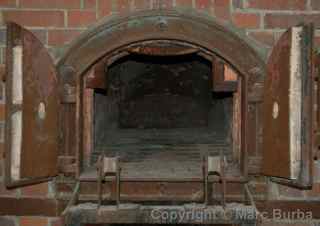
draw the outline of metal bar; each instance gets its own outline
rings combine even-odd
[[[76,145],[75,149],[77,162],[78,166],[77,167],[76,176],[78,179],[82,170],[82,143],[83,138],[82,134],[83,130],[83,110],[82,112],[83,106],[82,108],[83,102],[82,98],[83,84],[83,78],[81,77],[77,77],[76,84],[76,118],[75,116],[76,123],[75,121],[76,129],[75,133],[76,135]]]
[[[242,96],[241,101],[241,118],[242,116],[241,125],[241,129],[242,127],[241,134],[241,154],[240,165],[242,169],[242,174],[245,178],[248,177],[248,155],[247,151],[248,147],[248,142],[249,137],[247,137],[248,123],[248,79],[247,77],[243,77],[243,81],[241,78],[241,86],[242,84],[241,93]]]
[[[204,201],[205,205],[208,205],[208,162],[207,164],[208,160],[208,158],[209,157],[205,156],[203,158],[203,165],[202,169],[203,168],[204,184]]]
[[[103,155],[100,155],[97,164],[98,177],[97,181],[98,203],[98,209],[100,209],[102,202],[103,194],[102,196],[103,191],[102,187],[102,183],[106,181],[105,179],[107,175],[108,176],[112,175],[113,178],[113,182],[115,179],[116,183],[116,202],[118,207],[120,204],[120,171],[121,169],[119,165],[119,159],[118,157],[112,158],[108,158]]]
[[[161,182],[176,183],[174,182],[181,183],[203,183],[204,181],[203,175],[202,177],[184,178],[152,178],[146,177],[147,178],[128,177],[123,177],[121,178],[121,182]],[[248,182],[248,178],[246,178],[240,175],[241,176],[230,176],[226,175],[227,181],[230,183],[246,183]],[[97,179],[97,175],[93,176],[82,175],[79,179],[84,182],[95,182]],[[112,178],[106,176],[105,181],[112,181]],[[211,179],[210,182],[219,182],[219,179]]]
[[[221,163],[220,176],[222,183],[222,196],[221,205],[222,205],[224,209],[226,205],[226,186],[225,169],[225,161],[224,156],[222,150],[220,150],[220,159]]]
[[[74,190],[72,194],[72,196],[67,205],[65,209],[62,213],[62,216],[64,216],[69,210],[72,206],[76,205],[77,199],[78,201],[80,187],[80,183],[78,180],[75,186]]]
[[[257,226],[261,224],[263,220],[263,216],[262,215],[257,208],[252,194],[248,185],[249,184],[245,184],[244,186],[245,190],[245,194],[246,194],[249,200],[251,206],[254,208],[256,215],[257,222],[256,223]]]
[[[119,165],[119,162],[117,164],[116,180],[117,185],[116,194],[117,192],[116,197],[117,195],[116,200],[117,206],[121,205],[120,204],[120,194],[121,190],[120,185],[120,173],[121,169]],[[119,161],[118,159],[116,160]]]
[[[103,177],[102,179],[103,173],[102,174],[103,166],[103,157],[101,156],[99,156],[97,169],[98,171],[98,179],[97,177],[98,181],[97,185],[98,199],[98,209],[99,209],[102,203],[102,183]]]

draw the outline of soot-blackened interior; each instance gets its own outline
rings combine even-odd
[[[210,62],[195,54],[167,57],[161,57],[137,55],[132,54],[117,61],[106,70],[107,84],[106,90],[95,90],[94,101],[94,149],[92,157],[92,162],[96,161],[98,155],[104,152],[108,156],[119,156],[122,163],[122,177],[151,178],[188,178],[201,177],[201,157],[208,154],[217,156],[221,150],[226,156],[231,156],[232,150],[232,93],[212,93],[212,67]]]

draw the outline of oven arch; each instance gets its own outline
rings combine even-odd
[[[151,40],[177,40],[197,45],[215,54],[223,59],[237,70],[242,75],[246,77],[254,76],[255,77],[264,76],[266,64],[265,49],[257,47],[253,45],[254,41],[249,39],[246,35],[241,34],[241,32],[227,24],[223,24],[214,18],[198,12],[188,12],[172,10],[149,10],[122,16],[116,16],[111,18],[107,18],[81,35],[70,44],[59,58],[57,62],[57,68],[61,75],[65,74],[65,68],[72,68],[73,74],[78,76],[83,74],[90,66],[107,54],[132,43],[136,43]]]

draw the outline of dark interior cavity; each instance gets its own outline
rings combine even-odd
[[[106,70],[107,84],[106,90],[95,90],[94,99],[94,148],[92,156],[92,164],[96,161],[98,155],[104,153],[108,156],[120,156],[122,164],[122,176],[151,178],[168,177],[201,177],[201,160],[204,155],[217,155],[221,152],[231,158],[232,150],[232,129],[233,93],[218,93],[212,92],[212,67],[210,62],[195,54],[176,56],[157,57],[132,54],[122,58],[113,64]]]

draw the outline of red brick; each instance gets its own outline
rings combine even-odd
[[[250,29],[259,28],[260,26],[260,17],[258,14],[250,13],[235,13],[233,16],[233,23],[238,27],[242,28],[246,28]]]
[[[84,8],[87,9],[91,9],[95,10],[96,8],[96,0],[84,0]]]
[[[112,1],[106,0],[100,0],[98,3],[98,10],[99,18],[106,16],[107,16],[111,15],[112,11]]]
[[[263,31],[259,31],[255,32],[250,32],[249,35],[256,40],[261,43],[270,47],[274,46],[276,42],[276,38],[274,33],[273,32]]]
[[[22,196],[33,196],[31,197],[47,196],[48,194],[48,183],[42,183],[38,184],[24,187],[21,189],[21,192]]]
[[[209,11],[212,5],[212,0],[197,0],[196,3],[196,9],[202,10],[206,10]]]
[[[0,7],[15,7],[16,5],[16,0],[0,0]]]
[[[62,45],[67,43],[71,41],[78,36],[81,32],[82,31],[76,30],[49,30],[48,33],[48,45],[56,46],[57,45]]]
[[[37,0],[20,0],[20,6],[23,8],[37,8],[56,9],[79,9],[80,7],[80,0]]]
[[[188,7],[192,7],[192,0],[176,0],[176,4],[177,6]]]
[[[47,226],[48,224],[48,218],[44,217],[20,217],[20,226]]]
[[[248,8],[264,9],[271,10],[304,10],[306,7],[307,0],[248,0]]]
[[[64,13],[61,11],[18,11],[14,10],[14,11],[3,11],[4,21],[13,21],[20,24],[24,26],[39,27],[63,27],[64,25]]]
[[[314,26],[319,26],[320,24],[320,14],[275,14],[269,13],[271,14],[266,14],[265,19],[265,27],[268,28],[288,28],[296,25],[303,22],[312,22],[316,25]]]
[[[214,3],[214,12],[215,16],[221,19],[225,20],[229,20],[230,18],[230,0],[215,0]]]
[[[68,13],[68,26],[71,27],[85,27],[95,22],[96,20],[96,13],[91,11],[71,11],[69,12]]]

